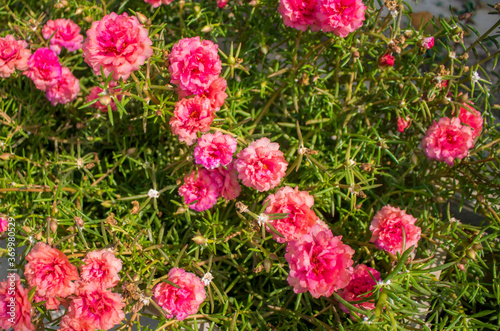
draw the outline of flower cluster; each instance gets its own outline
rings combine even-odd
[[[361,0],[280,0],[280,4],[278,10],[282,17],[285,25],[291,27],[304,31],[309,27],[313,31],[317,31],[322,30],[326,32],[332,32],[337,36],[344,38],[350,33],[360,28],[365,20],[365,15],[366,7]]]
[[[0,77],[7,78],[17,70],[23,71],[28,69],[28,60],[31,54],[30,50],[27,48],[28,44],[23,40],[17,40],[10,34],[5,37],[0,37]]]

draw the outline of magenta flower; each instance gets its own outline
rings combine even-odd
[[[459,118],[461,123],[464,124],[472,129],[472,140],[479,136],[482,130],[483,126],[483,120],[480,112],[474,108],[465,103],[464,102],[464,107],[460,107]]]
[[[232,160],[233,154],[235,153],[237,146],[237,140],[231,136],[223,134],[217,130],[214,134],[208,133],[204,134],[198,139],[198,143],[194,150],[194,158],[196,163],[204,166],[205,168],[210,169],[228,165]]]
[[[14,331],[34,331],[35,327],[31,322],[31,311],[32,307],[31,302],[29,299],[29,291],[22,286],[19,276],[15,274],[14,278],[8,278],[0,283],[0,329],[7,330],[11,328]],[[10,289],[14,287],[14,292]]]
[[[353,262],[352,257],[354,250],[350,247],[342,243],[341,236],[334,237],[330,231],[318,224],[312,227],[310,231],[297,240],[288,242],[285,257],[290,266],[290,272],[287,279],[290,285],[294,287],[294,293],[301,293],[309,291],[313,297],[318,298],[321,296],[330,296],[334,292],[347,286],[350,280]]]
[[[247,147],[237,154],[236,167],[239,174],[239,178],[245,186],[253,188],[261,192],[274,188],[279,185],[280,181],[285,175],[288,164],[279,148],[279,143],[273,143],[267,138],[262,138],[253,142]]]
[[[265,212],[267,214],[286,213],[290,216],[277,220],[269,220],[269,223],[279,232],[284,236],[284,238],[274,234],[273,239],[280,243],[283,243],[299,239],[305,234],[309,232],[312,226],[316,224],[318,218],[315,213],[311,208],[314,203],[314,198],[307,192],[298,190],[298,187],[293,188],[286,186],[281,188],[274,194],[270,194],[263,203],[268,202]],[[267,231],[271,232],[270,228],[266,227]]]
[[[224,179],[217,170],[209,171],[203,168],[199,168],[197,173],[194,171],[184,177],[184,184],[179,189],[179,195],[183,197],[185,202],[192,209],[200,212],[209,209],[215,205],[221,193],[221,189]]]
[[[378,281],[380,280],[380,274],[378,271],[363,264],[359,264],[354,269],[347,287],[337,293],[345,300],[348,301],[356,307],[368,310],[373,310],[376,306],[374,300],[356,304],[355,301],[364,300],[372,295],[370,294],[376,286]],[[345,313],[349,313],[348,308],[340,303],[340,307]]]
[[[317,17],[320,26],[323,31],[328,31],[332,32],[337,36],[344,38],[350,33],[358,29],[362,26],[365,19],[365,12],[367,7],[362,2],[362,0],[318,0],[318,6]]]
[[[84,282],[93,282],[104,289],[111,288],[117,285],[120,280],[119,274],[122,268],[122,263],[121,259],[116,258],[114,254],[107,250],[101,250],[95,251],[88,252],[86,256],[83,260],[84,264],[79,267],[81,272],[81,277]]]
[[[0,234],[6,231],[7,231],[9,222],[8,223],[8,218],[0,217]]]
[[[156,8],[163,4],[167,4],[167,5],[173,2],[173,0],[143,0],[147,3],[151,4],[153,8]]]
[[[278,11],[281,15],[283,19],[285,25],[291,27],[304,31],[309,27],[310,27],[312,31],[319,31],[320,27],[318,26],[319,22],[317,22],[317,0],[280,0]]]
[[[386,53],[378,59],[378,64],[379,68],[389,67],[390,66],[394,66],[395,60],[394,56],[390,53]]]
[[[411,121],[409,117],[406,117],[404,120],[402,117],[398,117],[397,121],[397,125],[398,129],[397,130],[402,133],[406,130],[405,129],[409,127],[411,123]]]
[[[374,217],[370,226],[370,231],[372,231],[370,242],[374,243],[376,248],[386,251],[393,254],[399,253],[403,254],[403,228],[405,234],[406,250],[412,246],[417,247],[421,234],[421,228],[414,225],[417,219],[399,208],[388,205],[382,208]]]
[[[422,47],[425,49],[429,50],[430,49],[434,46],[434,37],[424,37],[421,42]]]
[[[10,75],[14,73],[16,69],[23,71],[28,69],[28,60],[30,57],[31,53],[29,49],[27,49],[28,45],[26,41],[22,40],[16,40],[13,36],[9,34],[4,38],[0,36],[0,77],[5,78],[9,77]]]
[[[80,33],[81,29],[76,23],[69,19],[57,19],[55,20],[49,20],[45,25],[42,30],[43,37],[47,40],[52,36],[52,38],[50,41],[50,49],[54,51],[56,54],[60,54],[63,46],[72,52],[81,49],[84,38]]]
[[[28,61],[28,69],[23,74],[32,79],[38,90],[45,91],[58,83],[62,75],[62,68],[60,64],[59,59],[55,53],[55,52],[47,48],[38,48],[30,57]]]
[[[232,162],[225,167],[219,167],[211,171],[218,171],[223,178],[223,182],[220,191],[221,196],[227,201],[234,200],[240,195],[241,191],[241,187],[238,181],[238,176],[235,167],[234,162]]]
[[[199,277],[192,273],[187,272],[183,269],[177,268],[172,268],[168,274],[168,280],[178,285],[181,288],[177,288],[165,282],[162,282],[156,285],[154,289],[154,299],[167,313],[166,317],[171,318],[176,317],[180,321],[184,320],[187,316],[198,312],[200,306],[206,298],[206,293],[204,285]]]
[[[447,163],[451,167],[453,164],[455,159],[462,159],[468,155],[468,151],[473,147],[473,133],[471,127],[460,124],[460,119],[455,117],[451,118],[443,117],[438,122],[434,122],[428,129],[425,136],[422,141],[422,147],[428,158]]]
[[[168,69],[171,75],[171,83],[178,85],[180,89],[193,94],[201,94],[209,88],[211,83],[221,74],[222,65],[218,55],[218,46],[212,42],[207,40],[200,41],[200,37],[195,37],[191,38],[184,38],[174,45],[169,56],[170,65]]]
[[[103,17],[100,21],[96,21],[92,23],[92,27],[87,31],[87,37],[83,45],[83,54],[85,61],[94,71],[96,75],[100,75],[102,66],[105,75],[109,75],[113,71],[113,79],[118,81],[121,78],[125,80],[129,77],[132,72],[138,70],[153,53],[151,46],[152,42],[148,36],[148,30],[139,22],[135,16],[129,16],[126,12],[120,15],[112,13]]]
[[[74,100],[75,100],[80,90],[79,80],[75,77],[67,67],[63,67],[61,72],[61,76],[57,84],[47,89],[46,95],[50,102],[55,106],[58,104],[65,104]]]
[[[205,132],[209,131],[214,115],[208,99],[202,97],[196,96],[192,98],[186,98],[178,101],[175,107],[174,115],[169,122],[173,133],[179,136],[179,140],[186,143],[188,145],[192,145],[196,141],[198,132]]]

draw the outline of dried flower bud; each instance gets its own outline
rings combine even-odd
[[[494,9],[496,9],[500,15],[500,3],[496,3],[494,6]]]
[[[58,220],[52,219],[50,222],[50,228],[53,233],[56,233],[58,224],[57,221]]]

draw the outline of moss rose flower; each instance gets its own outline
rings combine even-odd
[[[91,89],[89,94],[86,98],[87,103],[92,101],[96,99],[100,99],[99,94],[104,91],[100,86],[96,86]],[[99,100],[91,105],[91,106],[96,108],[105,113],[107,113],[108,109],[107,105],[102,104]],[[115,94],[115,90],[117,92],[121,91],[121,88],[114,89],[118,84],[114,81],[110,81],[108,91],[107,89],[107,94]],[[112,111],[116,111],[117,106],[114,100],[109,96],[109,105]],[[123,95],[119,94],[116,97],[118,101],[121,101]]]
[[[206,98],[195,96],[196,97],[183,99],[177,102],[174,111],[174,115],[169,122],[173,133],[179,136],[179,140],[184,142],[188,145],[192,145],[196,141],[198,132],[205,132],[209,131],[211,122],[213,122],[214,116],[209,100]]]
[[[237,147],[237,143],[236,139],[229,135],[225,135],[218,131],[213,134],[209,133],[204,134],[198,139],[198,143],[194,150],[194,158],[196,163],[204,166],[205,168],[210,169],[228,165],[232,160],[233,155],[235,152]]]
[[[12,35],[8,35],[4,37],[0,37],[0,77],[5,78],[9,77],[10,75],[14,73],[16,69],[23,71],[28,69],[28,60],[30,57],[31,53],[29,49],[27,49],[28,45],[26,41],[22,40],[16,40]]]
[[[220,167],[212,171],[217,171],[222,175],[223,181],[220,191],[221,196],[227,201],[229,201],[237,198],[241,191],[241,187],[238,181],[238,176],[235,167],[234,162],[231,162],[226,168]]]
[[[163,4],[165,4],[167,5],[173,2],[173,0],[143,0],[147,3],[151,4],[153,8],[156,8]]]
[[[61,319],[59,331],[95,331],[95,327],[94,327],[87,322],[87,320],[83,319],[75,318],[69,315],[66,315]]]
[[[287,279],[290,285],[294,287],[294,293],[301,293],[309,291],[313,297],[318,298],[321,296],[329,296],[334,292],[347,286],[350,280],[353,262],[352,257],[354,250],[349,246],[342,243],[341,236],[334,237],[330,230],[326,229],[318,223],[311,228],[309,233],[305,234],[298,240],[289,242],[286,249],[285,259],[287,260],[290,266],[290,272]]]
[[[372,231],[370,242],[374,243],[377,248],[393,254],[399,253],[403,254],[403,228],[405,235],[406,249],[412,246],[417,247],[421,234],[421,228],[414,225],[417,219],[399,208],[388,205],[382,208],[374,217],[370,226],[370,231]]]
[[[267,138],[262,138],[253,142],[247,147],[237,154],[236,167],[239,174],[239,178],[245,186],[253,188],[261,192],[274,188],[279,185],[280,181],[285,175],[288,164],[279,148],[279,143],[273,143]]]
[[[320,26],[323,31],[331,31],[337,36],[344,38],[350,33],[360,28],[365,20],[365,15],[366,7],[362,2],[362,0],[319,0],[318,7],[317,17]]]
[[[372,310],[376,308],[374,301],[369,301],[356,304],[355,301],[363,300],[371,296],[371,293],[377,284],[377,281],[380,280],[380,274],[378,271],[363,264],[358,264],[354,269],[347,287],[339,291],[339,295],[344,299],[351,302],[356,307],[360,307],[368,310]],[[349,313],[348,308],[341,303],[340,307],[345,313]]]
[[[50,49],[54,51],[56,54],[60,54],[62,47],[66,48],[72,52],[81,49],[84,37],[80,33],[81,29],[76,23],[69,19],[57,19],[55,20],[49,20],[45,25],[42,30],[43,37],[47,40],[52,36],[50,43]]]
[[[469,126],[472,130],[472,138],[474,139],[479,136],[482,130],[483,126],[483,119],[480,112],[468,105],[464,103],[464,107],[460,107],[459,118],[461,123]]]
[[[8,277],[7,280],[0,282],[0,328],[6,330],[12,329],[14,331],[32,331],[36,329],[31,322],[31,302],[29,299],[29,291],[22,286],[19,276],[16,273],[14,277]],[[11,288],[15,288],[13,294]],[[15,306],[12,306],[12,302],[14,302]],[[14,322],[12,324],[12,317]],[[14,314],[10,314],[12,311]]]
[[[4,232],[8,229],[8,223],[9,223],[7,218],[0,217],[0,234]]]
[[[191,209],[198,211],[203,211],[209,209],[215,205],[220,195],[224,179],[217,170],[211,171],[202,168],[197,171],[193,171],[184,177],[184,184],[179,189],[179,195],[183,197],[186,204],[188,204]],[[198,202],[193,203],[194,201]]]
[[[96,75],[99,75],[102,67],[106,76],[113,72],[113,79],[118,81],[120,78],[127,79],[133,71],[138,70],[153,53],[151,46],[152,42],[148,36],[148,30],[139,22],[135,16],[130,16],[126,13],[120,14],[112,13],[103,17],[100,21],[96,21],[92,23],[92,27],[87,31],[87,37],[83,45],[83,54],[85,61],[94,71]]]
[[[208,89],[213,81],[218,78],[221,72],[222,66],[218,53],[218,46],[212,42],[207,40],[201,41],[200,37],[194,37],[192,38],[184,38],[174,45],[169,56],[170,65],[168,69],[171,75],[171,82],[179,86],[180,89],[190,93],[199,95]]]
[[[286,242],[299,239],[303,235],[309,232],[311,227],[315,225],[318,218],[315,213],[311,208],[314,203],[314,198],[307,192],[298,190],[298,187],[292,188],[288,186],[280,188],[275,194],[269,195],[263,203],[269,202],[264,213],[270,214],[279,213],[289,213],[288,217],[277,220],[269,220],[269,223],[279,232],[284,236],[284,238],[274,234],[274,239],[280,243]],[[267,232],[272,232],[268,227]]]
[[[156,285],[154,289],[154,299],[167,313],[166,317],[171,318],[175,317],[180,321],[184,320],[189,315],[194,314],[199,310],[199,306],[202,304],[206,297],[206,293],[204,285],[199,277],[192,273],[187,272],[183,269],[177,268],[172,268],[168,274],[168,280],[178,285],[181,288],[177,288],[165,282],[162,282]]]
[[[46,95],[50,102],[55,106],[58,104],[65,104],[74,100],[75,100],[80,90],[79,80],[75,77],[67,67],[63,67],[61,72],[61,76],[57,84],[47,89]]]
[[[39,48],[31,55],[28,61],[28,69],[23,73],[27,76],[32,79],[38,90],[45,91],[58,83],[62,75],[62,68],[60,64],[59,59],[55,53],[55,52],[47,48]]]
[[[278,10],[282,17],[285,25],[291,27],[304,31],[309,27],[310,27],[312,31],[316,31],[321,30],[317,23],[317,0],[280,0]]]
[[[30,287],[36,287],[36,295],[43,300],[48,300],[53,307],[56,298],[64,298],[74,293],[77,286],[72,282],[79,279],[77,268],[71,264],[66,255],[59,250],[48,245],[42,242],[37,242],[33,249],[30,251],[26,257],[27,262],[24,273]],[[52,302],[48,299],[54,299]]]
[[[80,266],[81,276],[82,280],[86,282],[93,282],[105,289],[116,286],[120,280],[119,274],[122,268],[122,261],[116,257],[113,253],[107,250],[100,250],[88,252],[86,256],[83,260],[84,264]]]
[[[428,129],[422,141],[422,147],[428,158],[447,163],[451,167],[453,164],[455,159],[462,159],[466,157],[469,151],[473,146],[473,133],[471,127],[461,125],[459,118],[451,118],[443,117],[438,122],[434,122]]]

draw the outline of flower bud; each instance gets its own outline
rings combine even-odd
[[[110,104],[111,102],[111,97],[108,95],[104,95],[99,98],[99,103],[100,103],[104,106],[106,106]]]
[[[271,271],[272,263],[267,257],[266,259],[264,259],[263,263],[265,271],[268,273]]]
[[[9,160],[11,158],[11,154],[9,153],[5,153],[1,155],[0,154],[0,159],[5,160]]]
[[[192,239],[195,243],[199,245],[203,245],[207,243],[207,241],[205,237],[201,235],[198,235],[192,238]]]
[[[81,8],[77,8],[76,12],[75,10],[75,15],[79,15],[83,12],[83,8],[79,7]]]
[[[476,260],[476,252],[472,249],[468,249],[466,253],[467,257],[468,257],[473,260]]]
[[[212,29],[213,28],[209,25],[205,25],[201,30],[201,32],[205,33],[209,33]]]
[[[138,20],[141,24],[145,24],[147,20],[147,18],[144,14],[137,12],[136,11],[136,16]]]
[[[200,6],[196,5],[193,9],[196,14],[200,13],[201,9]]]
[[[138,282],[140,280],[140,276],[136,273],[137,274],[134,274],[133,278],[132,278],[134,282]]]
[[[50,228],[53,233],[56,233],[58,224],[57,221],[58,220],[52,219],[50,222]]]
[[[476,243],[474,244],[473,244],[472,248],[474,251],[478,251],[483,250],[483,248],[481,244],[477,243]]]
[[[84,21],[88,23],[91,23],[93,20],[94,19],[90,16],[86,16],[85,18],[84,16]]]

